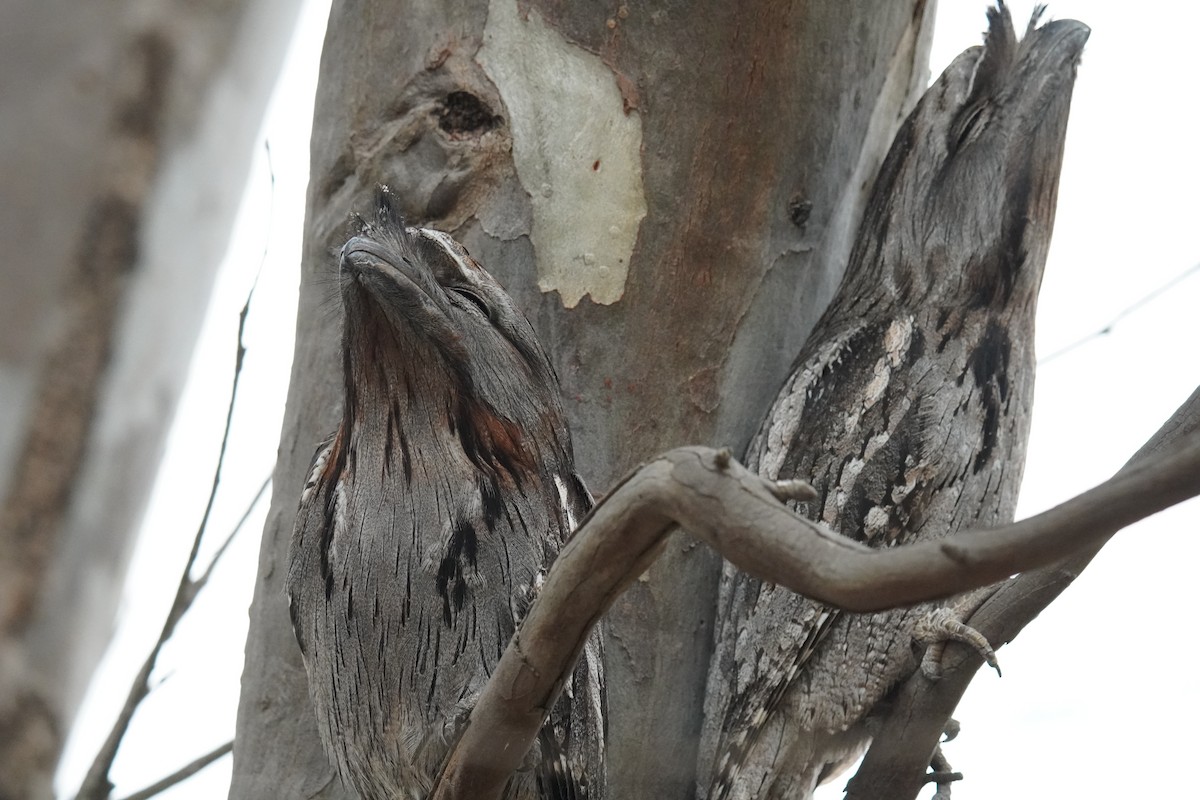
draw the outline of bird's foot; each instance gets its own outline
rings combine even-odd
[[[919,620],[913,631],[913,638],[918,642],[927,646],[921,664],[922,673],[930,680],[940,680],[942,673],[942,661],[946,643],[952,641],[962,642],[972,648],[999,674],[1001,673],[994,649],[983,635],[962,621],[959,611],[952,607],[942,607],[933,610]]]

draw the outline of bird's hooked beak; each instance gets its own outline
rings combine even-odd
[[[344,270],[349,265],[356,265],[366,263],[368,259],[375,259],[390,265],[393,257],[388,248],[369,237],[360,235],[350,238],[343,246],[340,253],[340,261]]]

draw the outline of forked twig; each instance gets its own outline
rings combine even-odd
[[[249,507],[226,541],[218,550],[207,570],[194,581],[190,576],[213,509],[226,453],[240,378],[246,351],[243,338],[246,321],[255,287],[253,285],[239,314],[237,334],[237,347],[232,385],[218,457],[212,484],[203,515],[194,539],[172,604],[159,636],[134,680],[124,704],[108,736],[98,752],[76,795],[76,800],[108,800],[113,787],[108,775],[137,707],[150,692],[150,678],[162,648],[172,635],[179,621],[188,610],[205,584],[214,566],[249,515]],[[264,493],[267,483],[263,483],[251,504],[252,509]]]
[[[148,787],[128,796],[123,800],[147,800],[195,774],[205,767],[232,751],[233,741],[229,740],[225,743]]]

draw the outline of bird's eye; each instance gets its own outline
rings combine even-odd
[[[450,287],[452,291],[475,305],[483,313],[485,317],[490,315],[489,309],[482,298],[472,290],[460,287]]]
[[[957,127],[957,132],[955,144],[955,150],[960,149],[973,135],[984,117],[985,106],[978,105],[967,113]]]

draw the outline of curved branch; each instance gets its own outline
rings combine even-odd
[[[796,516],[779,501],[781,486],[764,480],[729,458],[728,452],[693,446],[670,451],[631,474],[596,507],[560,553],[534,603],[492,675],[429,796],[434,800],[499,797],[507,779],[519,766],[580,653],[587,636],[619,594],[650,566],[677,525],[711,546],[742,570],[820,601],[855,611],[873,611],[940,598],[994,583],[1017,572],[1046,565],[1101,542],[1126,525],[1200,493],[1200,434],[1192,433],[1171,450],[1139,462],[1098,487],[1038,516],[1001,528],[961,533],[943,540],[875,551]],[[795,491],[794,481],[781,490]]]
[[[847,787],[846,800],[865,800],[878,797],[915,797],[924,783],[928,761],[946,724],[982,661],[964,647],[947,649],[942,679],[932,683],[916,673],[896,691],[893,705],[859,770]],[[1013,638],[1075,580],[1112,534],[1099,531],[1092,544],[1086,545],[1065,561],[1019,575],[1000,586],[968,620],[996,649]],[[1196,439],[1200,426],[1200,386],[1109,483],[1139,471],[1156,462],[1162,454]]]

